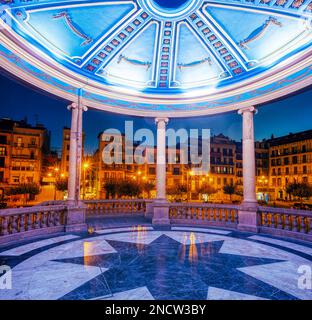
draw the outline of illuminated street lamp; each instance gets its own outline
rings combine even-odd
[[[89,163],[88,162],[84,162],[83,165],[83,193],[82,197],[84,201],[85,197],[85,193],[86,185],[85,186],[86,182],[86,171],[87,171],[89,167]]]
[[[187,170],[187,200],[188,202],[190,197],[189,196],[189,175],[191,178],[194,174],[193,170],[189,170],[188,172]]]

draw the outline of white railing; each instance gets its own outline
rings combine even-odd
[[[87,212],[86,210],[87,215],[108,215],[131,214],[144,214],[146,210],[146,201],[142,199],[133,199],[129,200],[87,200],[83,202],[87,207]]]
[[[66,222],[67,206],[42,206],[38,207],[34,207],[13,209],[6,209],[0,210],[0,244],[2,239],[10,237],[14,240],[23,239],[26,234],[31,235],[42,234],[43,229],[45,232],[49,229],[54,232],[63,231]]]
[[[289,209],[266,207],[258,207],[258,221],[260,229],[260,232],[273,233],[280,235],[287,235],[291,236],[292,234],[303,235],[299,238],[306,238],[312,240],[312,212],[303,210]],[[301,237],[305,235],[309,237]]]
[[[169,214],[170,220],[174,223],[192,223],[218,225],[220,226],[236,228],[238,221],[238,214],[239,206],[231,205],[210,204],[200,203],[169,203]]]

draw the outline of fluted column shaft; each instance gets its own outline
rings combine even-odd
[[[249,107],[238,110],[240,115],[241,113],[243,120],[243,130],[242,134],[243,146],[243,177],[244,195],[243,204],[251,204],[256,203],[256,195],[255,186],[256,178],[255,155],[254,127],[254,114],[256,113],[256,109],[253,107]]]
[[[168,118],[156,118],[155,123],[156,121],[157,127],[157,160],[156,173],[157,199],[160,200],[165,200],[166,198],[166,126],[169,120]]]
[[[82,129],[82,125],[83,111],[87,111],[87,107],[81,104],[72,103],[67,109],[72,111],[71,127],[70,136],[70,144],[69,167],[68,192],[68,201],[73,204],[77,204],[80,199],[80,188],[82,153],[83,138]]]

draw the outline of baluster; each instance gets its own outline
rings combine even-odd
[[[290,213],[288,216],[288,230],[292,231],[293,229],[293,217]]]
[[[8,235],[9,233],[9,225],[8,218],[10,217],[5,216],[1,219],[3,220],[2,225],[2,234],[4,235]]]
[[[37,229],[39,228],[38,213],[33,213],[33,229]]]
[[[277,224],[277,228],[280,229],[284,229],[284,227],[283,214],[277,214],[277,218],[276,220]]]
[[[296,230],[297,232],[301,232],[301,216],[298,215],[296,218]]]
[[[60,225],[60,213],[56,211],[53,212],[53,213],[55,217],[54,222],[55,220],[55,225],[58,226]]]
[[[212,210],[209,206],[207,209],[207,220],[210,221],[212,217]]]
[[[231,222],[234,223],[235,223],[235,219],[236,211],[234,208],[234,210],[230,210],[231,218]]]
[[[20,217],[20,222],[19,231],[22,232],[26,231],[25,228],[25,220],[27,216],[27,214],[21,214]]]
[[[270,216],[270,227],[273,228],[275,227],[275,217],[273,213],[271,213]]]
[[[49,213],[48,212],[44,212],[44,227],[49,227]]]
[[[39,224],[39,228],[43,228],[44,226],[44,212],[40,212],[39,214],[38,212],[38,219],[39,221],[38,220]]]
[[[222,221],[223,215],[223,210],[224,209],[220,208],[218,210],[218,215],[219,221]]]
[[[306,218],[303,216],[301,216],[301,229],[300,231],[304,233],[307,233],[307,231]]]
[[[11,225],[11,233],[17,233],[18,231],[18,216],[12,216],[11,219],[12,219],[11,222],[12,220]]]

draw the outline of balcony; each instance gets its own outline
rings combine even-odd
[[[37,157],[36,157],[28,155],[14,155],[14,153],[11,157],[14,159],[19,159],[32,160],[36,160],[39,158]]]
[[[27,147],[32,148],[38,148],[38,144],[35,144],[31,143],[27,145],[29,146]]]

